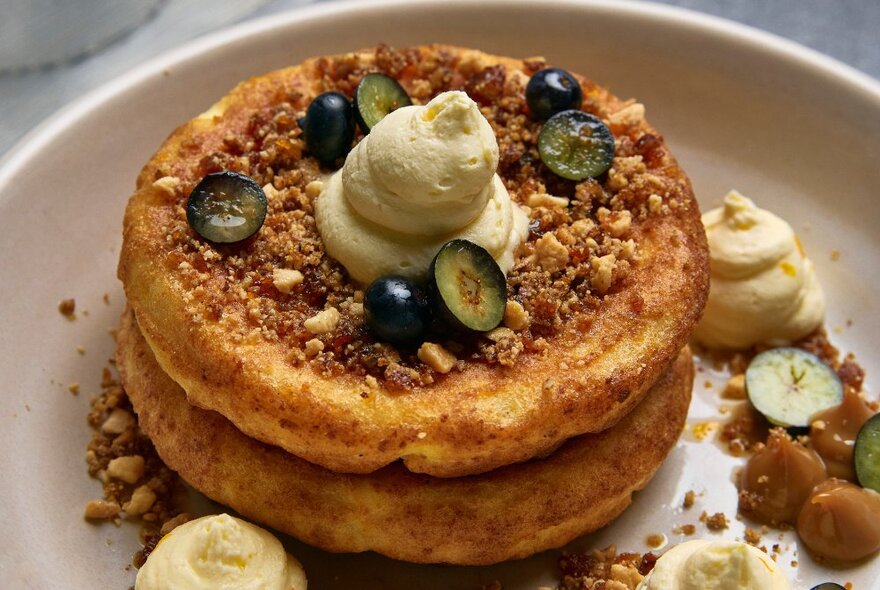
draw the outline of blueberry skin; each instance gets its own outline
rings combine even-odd
[[[323,162],[332,162],[346,155],[351,148],[355,133],[355,126],[351,104],[345,96],[337,92],[327,92],[316,97],[308,107],[304,120],[299,120],[303,130],[307,149],[315,157]]]
[[[558,68],[547,68],[535,73],[528,82],[525,93],[528,106],[534,117],[540,120],[544,120],[561,111],[580,108],[582,103],[582,90],[576,79],[568,71]]]
[[[845,590],[845,588],[839,584],[833,583],[827,582],[829,583],[823,583],[816,586],[810,590]]]
[[[379,278],[372,282],[365,292],[364,303],[364,317],[367,328],[380,340],[402,345],[420,343],[427,332],[431,322],[431,308],[426,293],[411,280],[405,277],[392,275]]]

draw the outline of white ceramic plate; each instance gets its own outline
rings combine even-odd
[[[142,66],[59,113],[12,150],[0,167],[0,237],[3,275],[0,284],[0,374],[5,388],[0,419],[0,474],[0,586],[7,588],[129,588],[135,575],[129,560],[138,542],[134,526],[88,525],[82,519],[83,504],[100,493],[99,484],[87,477],[83,457],[89,434],[85,421],[90,395],[97,392],[100,370],[112,352],[111,330],[122,306],[122,291],[115,277],[122,211],[139,169],[172,128],[199,113],[240,80],[316,55],[372,46],[381,41],[397,46],[434,42],[454,43],[519,57],[543,55],[554,64],[585,73],[624,97],[638,96],[692,178],[702,205],[713,206],[733,186],[790,220],[816,263],[830,302],[828,324],[842,349],[855,351],[872,378],[880,365],[880,315],[875,293],[880,292],[880,208],[880,84],[834,61],[788,42],[717,19],[653,5],[611,2],[419,2],[396,0],[374,4],[329,4],[270,18],[213,35]],[[700,511],[735,513],[734,462],[709,441],[698,443],[684,437],[648,489],[637,495],[633,507],[609,528],[575,543],[580,548],[616,543],[623,550],[646,551],[645,537],[652,533],[670,533],[674,525],[696,521]],[[554,582],[557,551],[487,569],[403,565],[374,555],[332,556],[290,541],[290,547],[305,564],[313,588],[475,588],[498,578],[506,588],[531,589]],[[857,590],[879,587],[880,559],[835,573],[817,566],[788,534],[780,541],[773,532],[764,541],[783,546],[782,562],[795,588],[808,588],[820,581],[853,582]],[[690,423],[717,417],[717,388],[705,389],[706,372],[698,377]],[[70,323],[55,311],[59,300],[75,296],[79,319]],[[703,494],[690,512],[677,508],[688,488]],[[720,537],[741,537],[743,523],[736,522]],[[66,391],[70,382],[80,383],[83,393],[76,398]]]

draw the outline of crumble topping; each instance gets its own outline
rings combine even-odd
[[[653,569],[657,556],[650,552],[643,555],[636,553],[617,553],[616,546],[612,545],[602,550],[597,550],[587,553],[565,554],[558,561],[563,576],[556,590],[634,590],[646,575]]]
[[[176,216],[163,224],[168,267],[179,269],[190,314],[219,323],[237,342],[284,342],[294,363],[307,363],[326,376],[346,374],[369,375],[393,388],[407,389],[429,384],[442,374],[419,357],[417,350],[400,350],[374,340],[363,323],[362,308],[350,305],[361,286],[352,284],[341,266],[325,255],[313,215],[313,203],[320,193],[323,170],[317,161],[304,155],[305,145],[298,122],[312,98],[298,90],[280,91],[275,103],[236,117],[247,119],[241,130],[232,121],[221,139],[200,143],[196,136],[182,145],[180,161],[159,164],[155,182],[177,196]],[[417,105],[446,90],[465,90],[478,104],[494,131],[500,148],[499,174],[514,201],[530,209],[530,234],[507,278],[508,298],[523,309],[511,308],[507,326],[517,331],[517,337],[494,341],[481,333],[456,336],[461,361],[508,365],[522,355],[541,354],[548,338],[560,333],[572,317],[596,313],[604,296],[615,291],[638,260],[638,245],[631,232],[636,220],[667,214],[682,202],[686,184],[660,138],[644,129],[644,106],[611,99],[592,82],[582,79],[585,110],[605,120],[615,137],[615,159],[608,175],[578,182],[562,179],[545,168],[536,149],[541,123],[528,117],[523,93],[530,75],[547,64],[540,57],[527,61],[528,72],[510,71],[503,65],[491,65],[480,52],[452,53],[441,47],[397,50],[381,45],[373,53],[321,58],[314,62],[314,92],[337,91],[350,97],[363,76],[376,70],[399,80]],[[267,189],[268,213],[258,238],[236,246],[213,245],[198,238],[185,222],[184,198],[204,174],[225,170],[247,174]],[[244,307],[244,314],[226,312]]]
[[[69,299],[65,299],[59,302],[58,308],[59,312],[65,317],[70,320],[74,320],[76,316],[75,315],[75,310],[76,304],[75,299],[71,298]]]

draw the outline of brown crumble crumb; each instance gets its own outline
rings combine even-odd
[[[645,540],[646,544],[653,549],[657,549],[665,545],[667,541],[666,536],[661,533],[655,533],[647,536]]]
[[[839,260],[841,255],[840,251],[836,250],[832,250],[830,255],[830,259],[833,261],[837,261]]]
[[[689,536],[695,534],[696,530],[695,525],[691,524],[685,524],[674,528],[672,532],[679,535],[685,535]]]
[[[721,511],[711,515],[708,515],[706,511],[703,511],[699,520],[706,525],[707,529],[714,531],[720,531],[729,528],[729,520]]]
[[[77,383],[72,383],[68,385],[68,390],[71,394],[75,396],[79,394],[80,390],[80,385]]]
[[[563,576],[556,590],[634,590],[653,568],[658,556],[650,552],[643,555],[638,553],[617,553],[616,547],[612,545],[603,550],[595,550],[591,552],[569,554],[565,552],[559,559],[559,566]]]
[[[61,314],[68,319],[72,321],[76,319],[75,310],[76,302],[75,304],[75,299],[71,298],[62,300],[58,305],[58,309]]]
[[[692,507],[695,503],[696,493],[692,490],[688,490],[685,494],[682,506],[684,509],[688,509]]]
[[[721,394],[722,398],[734,400],[743,400],[747,398],[745,387],[744,374],[738,374],[732,376],[727,382]]]
[[[790,565],[793,568],[797,568],[798,566],[798,561],[796,560],[791,560]]]
[[[109,293],[107,293],[105,292],[102,297],[102,300],[104,304],[109,305],[110,303],[110,298]]]
[[[756,530],[746,526],[744,534],[744,538],[746,542],[751,545],[756,546],[760,543],[762,536],[760,532]]]
[[[713,388],[713,385],[712,381],[708,380],[707,380],[705,381],[704,382],[704,387],[705,389],[709,389]]]
[[[76,348],[76,352],[81,355],[84,355],[86,351],[83,345],[77,345]]]

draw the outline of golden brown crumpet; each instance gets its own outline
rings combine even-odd
[[[571,439],[548,457],[500,468],[485,474],[459,478],[436,478],[411,472],[398,463],[369,474],[338,474],[246,436],[219,414],[189,405],[181,388],[161,370],[130,314],[125,315],[119,332],[117,358],[121,378],[139,418],[140,428],[151,438],[163,460],[199,491],[251,518],[324,549],[339,552],[375,551],[402,560],[430,563],[487,564],[526,556],[564,543],[610,522],[631,503],[631,493],[644,487],[675,444],[683,426],[689,404],[693,372],[690,352],[685,348],[643,401],[612,429]]]
[[[383,46],[375,50],[316,59],[246,81],[203,114],[176,130],[142,171],[126,212],[119,274],[142,331],[162,368],[186,391],[190,403],[223,414],[244,433],[335,471],[368,473],[401,458],[409,470],[447,477],[478,473],[543,454],[574,435],[608,429],[635,407],[680,351],[703,308],[708,287],[707,246],[689,181],[637,103],[621,101],[594,83],[579,76],[584,92],[583,108],[604,120],[614,135],[616,156],[611,170],[599,179],[577,183],[557,177],[541,164],[536,145],[540,123],[530,118],[522,95],[530,75],[545,65],[541,59],[521,61],[448,46],[428,46],[396,51]],[[325,254],[313,220],[314,182],[326,172],[305,152],[298,121],[315,95],[332,89],[350,96],[361,77],[378,70],[398,79],[417,104],[448,89],[464,89],[476,100],[495,131],[501,153],[499,172],[514,201],[530,209],[531,233],[507,279],[509,297],[527,311],[503,331],[439,339],[459,360],[450,373],[441,374],[419,360],[415,350],[399,350],[375,340],[363,326],[362,287],[347,280],[344,269]],[[224,169],[248,174],[266,188],[269,210],[262,229],[246,242],[229,246],[211,245],[188,227],[184,209],[187,195],[204,174]],[[290,289],[272,281],[278,269],[301,271],[303,281]],[[332,320],[315,333],[306,321],[329,307]]]

